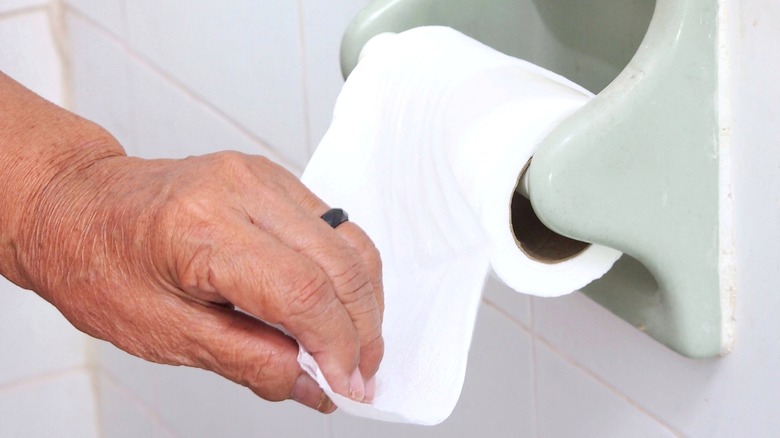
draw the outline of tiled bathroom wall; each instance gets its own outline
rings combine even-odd
[[[780,101],[780,88],[772,82],[780,70],[778,56],[768,56],[779,38],[780,7],[762,0],[723,0],[725,67],[721,73],[731,114],[722,113],[736,159],[734,197],[737,208],[738,304],[737,340],[735,352],[723,359],[698,361],[681,358],[579,294],[557,299],[528,299],[491,280],[480,312],[464,393],[451,419],[434,428],[375,423],[342,415],[322,416],[289,402],[275,404],[260,400],[245,389],[201,370],[153,365],[131,357],[103,342],[93,342],[97,408],[93,408],[82,339],[46,303],[9,285],[0,286],[0,435],[61,436],[24,428],[44,412],[70,436],[142,437],[451,437],[772,437],[780,431],[780,372],[780,320],[777,316],[780,252],[773,244],[780,242],[780,153],[775,145],[780,135],[780,114],[771,102]],[[0,68],[56,101],[68,103],[73,110],[106,126],[133,155],[178,157],[226,149],[266,155],[298,173],[328,125],[333,102],[339,90],[338,47],[345,25],[368,0],[277,0],[218,2],[202,0],[68,0],[53,19],[64,24],[63,36],[42,1],[0,0]],[[61,70],[60,55],[66,55],[68,69]],[[77,406],[84,416],[70,415]],[[96,414],[99,428],[90,421]]]

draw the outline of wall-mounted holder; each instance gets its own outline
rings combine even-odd
[[[583,290],[588,296],[654,338],[688,357],[711,357],[728,353],[733,343],[734,278],[732,257],[729,152],[720,148],[717,106],[717,0],[594,0],[586,3],[563,0],[376,0],[359,13],[345,34],[342,46],[342,69],[346,77],[356,64],[362,47],[372,36],[385,32],[398,32],[422,25],[448,25],[497,49],[548,68],[599,94],[585,107],[556,128],[538,148],[528,172],[527,182],[534,211],[547,227],[569,238],[616,248],[626,253],[608,274]]]

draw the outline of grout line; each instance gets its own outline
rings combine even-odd
[[[70,40],[66,25],[65,16],[65,5],[63,0],[51,0],[46,8],[48,25],[56,50],[60,67],[61,74],[60,78],[61,84],[61,100],[60,105],[67,109],[72,108],[73,104],[71,54],[71,49]]]
[[[310,114],[311,108],[309,97],[308,68],[308,54],[305,37],[305,17],[304,8],[302,0],[297,0],[297,6],[298,32],[300,48],[301,78],[302,99],[303,111],[303,123],[308,155],[312,154],[316,146],[313,142],[311,135],[312,131]]]
[[[563,350],[557,347],[549,340],[537,334],[538,340],[559,357],[595,381],[600,384],[619,398],[623,400],[640,412],[644,414],[666,429],[673,435],[680,437],[685,437],[685,434],[678,430],[673,426],[658,416],[648,410],[638,402],[624,393],[618,388],[596,373],[580,363],[576,359],[569,355]]]
[[[91,17],[77,5],[74,5],[66,1],[63,5],[63,15],[68,12],[86,21],[87,21],[95,27],[99,28],[104,32],[111,35],[115,41],[122,40],[124,31],[124,28],[119,31],[123,33],[117,33],[113,30],[107,27],[102,23]],[[121,5],[122,11],[122,23],[124,26],[124,15],[125,11],[124,4],[122,1]]]
[[[77,366],[41,374],[20,380],[0,385],[0,394],[32,387],[57,380],[66,377],[89,371],[85,365]]]
[[[507,319],[518,328],[530,336],[531,348],[530,346],[531,362],[531,375],[530,375],[532,387],[531,395],[532,397],[532,413],[534,433],[535,437],[539,437],[538,405],[536,345],[536,335],[533,328],[534,324],[534,313],[533,308],[534,298],[529,296],[529,314],[530,326],[528,326],[513,316],[502,306],[492,301],[483,295],[482,300],[482,304],[487,306],[494,310]]]
[[[130,144],[126,146],[128,155],[139,155],[143,149],[138,139],[140,137],[137,122],[137,103],[133,91],[136,85],[136,81],[133,76],[131,66],[129,60],[123,57],[122,68],[122,73],[127,84],[123,93],[127,103],[127,115],[129,128],[126,133]],[[127,3],[122,0],[118,0],[120,3],[120,31],[124,38],[130,39],[129,21],[127,7]],[[118,41],[116,43],[120,45],[125,52],[129,51],[126,43],[123,38],[117,37]]]
[[[238,122],[195,91],[187,86],[155,64],[150,60],[136,51],[123,39],[117,36],[103,26],[80,11],[68,6],[68,11],[88,23],[97,31],[113,43],[121,47],[125,52],[129,60],[135,61],[169,83],[178,91],[213,113],[217,118],[249,139],[263,149],[263,153],[275,162],[299,175],[303,171],[300,167],[281,155],[274,147]]]
[[[146,416],[153,424],[161,429],[171,436],[176,437],[181,436],[171,427],[166,423],[157,411],[138,396],[135,392],[128,388],[115,377],[108,369],[101,367],[99,373],[102,378],[100,384],[104,384],[114,390],[122,396],[138,410]]]
[[[28,6],[16,9],[12,9],[7,11],[0,12],[0,20],[11,19],[35,13],[42,11],[46,11],[49,7],[48,3],[44,3],[38,5]]]
[[[537,347],[538,335],[535,328],[536,324],[535,317],[535,300],[533,297],[529,297],[529,313],[531,328],[530,327],[531,339],[531,376],[532,388],[533,423],[535,437],[539,438],[540,434],[539,407],[538,397],[539,393],[538,386],[538,364]]]
[[[509,320],[510,322],[529,334],[532,334],[532,329],[521,321],[517,319],[502,306],[494,302],[488,298],[483,296],[481,301],[483,305],[490,307]]]
[[[99,371],[99,366],[97,354],[95,347],[95,340],[88,338],[86,341],[87,368],[89,375],[95,416],[94,420],[96,427],[98,437],[106,437],[105,433],[102,413],[104,401],[100,390]]]
[[[131,70],[130,63],[126,57],[122,55],[121,70],[122,78],[127,85],[124,89],[122,94],[126,102],[127,118],[127,124],[128,128],[125,133],[126,137],[122,141],[127,154],[138,156],[142,150],[138,140],[139,136],[137,127],[136,104],[133,91],[135,86],[135,82]],[[91,23],[99,32],[102,30],[115,36],[113,42],[120,46],[124,52],[128,52],[126,40],[130,39],[129,23],[127,7],[127,3],[123,0],[116,0],[119,8],[119,28],[116,33],[110,31],[102,26],[98,23]],[[81,18],[85,18],[82,13]]]
[[[717,69],[716,102],[718,133],[719,216],[718,239],[719,248],[718,267],[720,284],[721,324],[722,328],[721,343],[722,356],[733,350],[735,340],[736,322],[735,318],[737,286],[737,270],[735,224],[735,208],[733,196],[734,186],[734,148],[733,133],[734,117],[732,109],[733,101],[731,85],[733,81],[731,65],[728,61],[732,53],[728,37],[736,32],[732,29],[730,17],[737,16],[738,5],[732,8],[730,2],[722,1],[717,3],[717,51],[716,55]]]

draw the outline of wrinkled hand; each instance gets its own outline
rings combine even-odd
[[[165,364],[194,366],[214,371],[269,400],[293,399],[324,412],[333,410],[327,398],[297,364],[297,343],[270,325],[282,326],[314,356],[335,391],[361,401],[373,398],[372,380],[383,354],[381,327],[383,304],[380,257],[370,240],[360,228],[349,221],[332,230],[319,216],[329,209],[291,174],[265,158],[234,153],[221,153],[181,160],[144,160],[122,156],[102,157],[59,173],[29,207],[22,226],[24,246],[17,250],[31,287],[54,304],[77,328],[144,359]]]

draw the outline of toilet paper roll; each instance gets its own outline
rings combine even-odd
[[[315,378],[342,411],[375,419],[433,425],[447,419],[457,402],[464,380],[468,351],[485,278],[491,266],[501,280],[519,292],[553,297],[577,290],[606,272],[621,253],[601,246],[567,246],[522,233],[535,233],[534,217],[526,200],[514,195],[519,175],[529,161],[537,144],[559,123],[590,100],[591,94],[572,82],[532,64],[502,54],[451,29],[426,26],[371,42],[344,86],[336,104],[332,124],[304,172],[303,182],[330,205],[344,208],[372,239],[382,255],[386,306],[383,329],[387,349],[377,376],[377,394],[372,404],[357,403],[332,392],[313,358],[302,350],[298,362]]]

